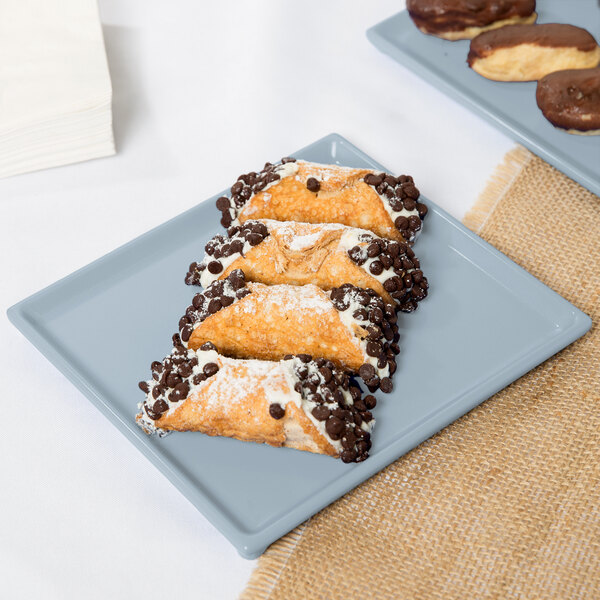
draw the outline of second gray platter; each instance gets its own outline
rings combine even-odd
[[[149,377],[151,363],[171,352],[171,336],[196,291],[182,282],[189,263],[202,257],[206,240],[222,230],[214,203],[220,193],[8,309],[10,320],[236,547],[243,557],[254,558],[279,537],[582,335],[592,324],[588,317],[426,199],[430,210],[415,248],[432,289],[415,314],[400,316],[401,349],[393,394],[379,394],[371,457],[363,463],[347,465],[328,457],[191,433],[178,433],[159,439],[145,435],[133,421],[142,395],[136,383]],[[357,167],[385,169],[339,135],[332,134],[291,155],[308,160]],[[61,405],[59,398],[53,400],[59,412]],[[268,157],[257,157],[257,167]]]
[[[486,79],[469,68],[466,62],[469,46],[469,40],[452,42],[421,33],[410,19],[407,11],[403,11],[367,30],[367,37],[376,47],[467,107],[595,194],[600,195],[600,136],[571,135],[554,127],[546,120],[537,106],[535,96],[537,82],[499,82]],[[568,23],[588,29],[596,38],[600,40],[600,10],[596,0],[537,0],[538,23]]]

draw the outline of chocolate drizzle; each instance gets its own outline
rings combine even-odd
[[[284,360],[294,360],[294,372],[298,380],[293,388],[307,401],[315,405],[309,411],[316,421],[324,423],[325,436],[336,442],[340,441],[342,448],[340,456],[343,462],[361,462],[367,458],[371,444],[369,431],[373,424],[373,417],[370,411],[377,405],[374,396],[367,396],[363,400],[360,388],[354,383],[348,374],[326,359],[314,359],[310,356],[303,353],[295,357],[287,356]]]
[[[421,229],[423,220],[428,211],[427,205],[417,202],[421,192],[415,187],[412,176],[402,175],[396,177],[386,173],[370,173],[364,176],[364,182],[373,187],[383,201],[387,202],[392,211],[402,213],[414,213],[412,214],[400,214],[394,218],[394,224],[406,241],[411,242],[415,239],[417,232]]]
[[[535,0],[407,0],[407,9],[411,18],[420,29],[433,34],[462,31],[470,27],[486,27],[499,20],[529,17],[534,13],[536,4]]]
[[[364,363],[360,368],[358,373],[371,392],[380,388],[387,393],[392,391],[393,385],[390,377],[396,371],[396,364],[395,357],[400,351],[398,344],[399,338],[396,313],[392,305],[385,303],[382,298],[371,289],[364,290],[349,284],[345,284],[338,288],[333,288],[330,292],[330,299],[335,308],[341,312],[352,311],[351,317],[357,325],[363,329],[365,333],[362,339],[365,352],[373,360]],[[387,367],[390,375],[384,375]]]
[[[236,269],[224,279],[213,282],[204,292],[196,294],[192,302],[179,322],[179,329],[182,341],[187,344],[195,327],[209,316],[232,304],[250,293],[245,284],[245,276],[242,270]]]
[[[384,280],[383,287],[397,303],[399,309],[403,312],[413,312],[417,307],[417,303],[426,297],[429,286],[428,281],[420,268],[420,263],[413,250],[408,244],[392,241],[377,237],[369,233],[359,235],[359,241],[369,245],[352,247],[348,252],[349,258],[358,265],[363,267],[374,276],[378,276],[386,271],[390,271],[394,274]]]
[[[281,164],[277,165],[267,162],[264,167],[260,172],[252,172],[240,175],[235,184],[230,188],[231,198],[224,196],[217,199],[216,206],[222,212],[221,223],[224,227],[230,227],[237,219],[239,212],[249,199],[255,194],[262,191],[270,185],[280,180],[282,176],[277,172],[284,165],[290,162],[295,162],[296,159],[289,157],[281,159]]]
[[[524,44],[555,48],[575,48],[583,52],[592,52],[599,46],[593,36],[585,29],[568,24],[549,23],[536,25],[511,25],[482,33],[471,41],[470,49],[466,60],[471,67],[477,59],[487,57],[499,48],[509,48]]]
[[[573,69],[560,71],[549,74],[540,80],[537,85],[536,98],[538,106],[549,121],[557,127],[569,130],[586,131],[595,131],[600,130],[600,67],[586,69]]]
[[[259,221],[247,221],[242,225],[231,226],[227,231],[227,235],[219,234],[213,237],[205,246],[206,257],[201,263],[195,262],[191,263],[188,272],[185,277],[185,283],[189,285],[201,285],[201,274],[207,269],[212,275],[217,275],[225,270],[222,259],[229,259],[233,257],[243,256],[247,244],[251,247],[258,245],[270,234],[267,227]]]

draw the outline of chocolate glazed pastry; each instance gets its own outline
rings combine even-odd
[[[379,387],[386,393],[392,390],[391,376],[396,370],[395,356],[399,351],[397,318],[393,306],[384,302],[373,290],[363,290],[347,284],[327,292],[313,285],[295,286],[246,283],[242,270],[235,270],[226,278],[213,283],[202,293],[197,294],[179,324],[181,337],[185,346],[195,350],[208,341],[212,342],[222,354],[237,358],[255,358],[267,360],[278,360],[289,354],[306,354],[331,361],[339,367],[358,373],[372,392]]]
[[[407,8],[410,16],[417,26],[422,32],[444,38],[448,40],[471,39],[484,31],[501,27],[511,24],[530,24],[535,22],[537,16],[535,12],[536,4],[535,0],[407,0]]]
[[[226,278],[234,269],[242,269],[247,280],[272,285],[278,284],[305,285],[311,283],[328,290],[346,283],[365,289],[370,287],[389,304],[394,304],[405,313],[415,310],[418,302],[427,296],[428,282],[421,269],[419,260],[407,244],[378,237],[368,231],[336,224],[314,224],[266,220],[262,221],[246,221],[243,225],[230,227],[225,235],[217,235],[205,246],[206,254],[201,263],[193,262],[185,279],[186,283],[207,287],[216,280]]]
[[[596,67],[600,61],[600,48],[592,35],[584,29],[566,24],[544,24],[538,25],[507,26],[496,30],[483,33],[472,40],[467,61],[471,68],[486,78],[501,81],[524,81],[537,80],[552,72],[569,69],[582,69]]]
[[[600,68],[559,71],[549,74],[538,82],[536,93],[537,104],[546,118],[556,127],[564,129],[569,133],[584,135],[600,135]]]
[[[313,223],[336,223],[369,230],[380,237],[412,243],[421,229],[422,221],[427,213],[427,207],[418,200],[420,195],[411,176],[402,175],[397,177],[389,174],[366,169],[355,169],[333,165],[325,165],[297,160],[293,158],[284,158],[279,166],[267,163],[262,171],[243,174],[231,188],[231,199],[224,195],[217,200],[217,207],[222,213],[221,224],[225,227],[243,224],[246,220],[267,219]]]
[[[284,446],[341,458],[344,463],[361,462],[367,458],[374,421],[371,411],[377,403],[371,394],[362,399],[361,390],[346,373],[324,359],[313,360],[308,355],[290,356],[279,362],[230,359],[219,354],[213,344],[206,343],[196,350],[187,349],[175,334],[173,351],[163,361],[151,363],[152,378],[139,384],[146,397],[140,404],[136,421],[149,434],[163,435],[171,431],[193,431],[279,446]]]

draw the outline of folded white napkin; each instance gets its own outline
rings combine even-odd
[[[111,105],[112,92],[96,0],[0,0],[0,177],[51,167],[114,154]]]

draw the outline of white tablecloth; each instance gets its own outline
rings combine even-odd
[[[118,153],[116,157],[0,180],[0,305],[3,309],[230,185],[239,174],[294,151],[330,132],[339,132],[393,171],[411,173],[423,193],[460,219],[477,197],[494,168],[513,144],[502,134],[369,45],[364,30],[404,7],[401,1],[362,2],[307,0],[297,3],[269,0],[212,2],[140,0],[101,0],[100,8],[114,91],[114,126]],[[0,359],[3,429],[0,439],[1,492],[0,497],[0,596],[12,599],[91,599],[124,598],[233,599],[242,590],[255,563],[241,559],[233,548],[137,450],[1,316],[0,321]]]

